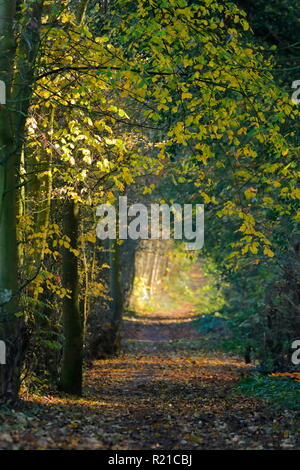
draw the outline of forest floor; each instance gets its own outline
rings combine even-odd
[[[199,352],[201,337],[193,323],[195,317],[190,305],[186,304],[172,312],[129,316],[125,320],[124,351],[119,358],[95,361],[85,372],[85,389],[83,398],[77,399],[57,394],[43,396],[39,395],[24,397],[18,408],[12,413],[2,416],[0,423],[0,449],[106,449],[121,450],[160,449],[165,450],[180,449],[299,449],[299,418],[292,411],[275,409],[258,399],[237,395],[234,388],[238,379],[252,370],[238,359],[221,354]]]

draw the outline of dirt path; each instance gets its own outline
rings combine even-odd
[[[246,373],[248,369],[243,363],[221,354],[209,355],[199,352],[201,338],[192,323],[193,317],[188,304],[178,310],[165,314],[160,313],[129,318],[125,322],[125,352],[121,357],[108,361],[96,361],[91,369],[86,372],[85,395],[83,399],[77,400],[56,395],[50,396],[36,396],[24,399],[21,408],[12,416],[6,417],[0,429],[0,449],[164,449],[287,449],[300,447],[296,440],[296,422],[293,413],[275,411],[256,399],[240,397],[231,392],[239,376]]]

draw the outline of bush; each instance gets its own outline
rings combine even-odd
[[[284,407],[297,410],[300,410],[300,383],[288,376],[284,377],[273,377],[257,374],[256,375],[252,375],[240,381],[237,388],[238,392],[243,394],[257,397],[267,401],[275,406]]]

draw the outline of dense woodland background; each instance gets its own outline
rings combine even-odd
[[[192,298],[196,302],[197,328],[206,334],[205,347],[209,350],[224,350],[254,364],[261,374],[282,373],[299,373],[299,367],[291,362],[293,340],[300,340],[300,315],[299,106],[291,101],[293,81],[300,80],[300,6],[298,0],[242,0],[234,2],[207,0],[128,1],[124,0],[72,0],[52,1],[30,0],[2,0],[0,6],[0,79],[6,83],[6,102],[0,109],[0,336],[6,343],[6,365],[0,365],[0,402],[11,407],[20,395],[56,389],[77,396],[82,394],[83,363],[88,368],[93,360],[115,358],[122,350],[122,320],[142,311],[154,312]],[[96,206],[106,203],[117,204],[118,196],[128,196],[128,203],[205,204],[205,247],[199,252],[186,252],[181,241],[99,240],[96,236]],[[189,287],[190,272],[196,267],[200,277],[197,294]]]

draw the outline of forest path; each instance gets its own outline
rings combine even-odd
[[[55,394],[44,396],[30,396],[23,400],[21,407],[13,417],[9,417],[0,431],[0,449],[108,449],[119,450],[160,449],[164,450],[179,449],[282,449],[297,448],[294,413],[275,411],[258,399],[239,396],[232,392],[238,378],[249,370],[244,364],[223,354],[199,352],[201,338],[192,321],[194,317],[188,304],[172,312],[138,315],[125,319],[125,331],[124,352],[120,357],[110,360],[97,360],[85,375],[85,393],[82,399]]]

